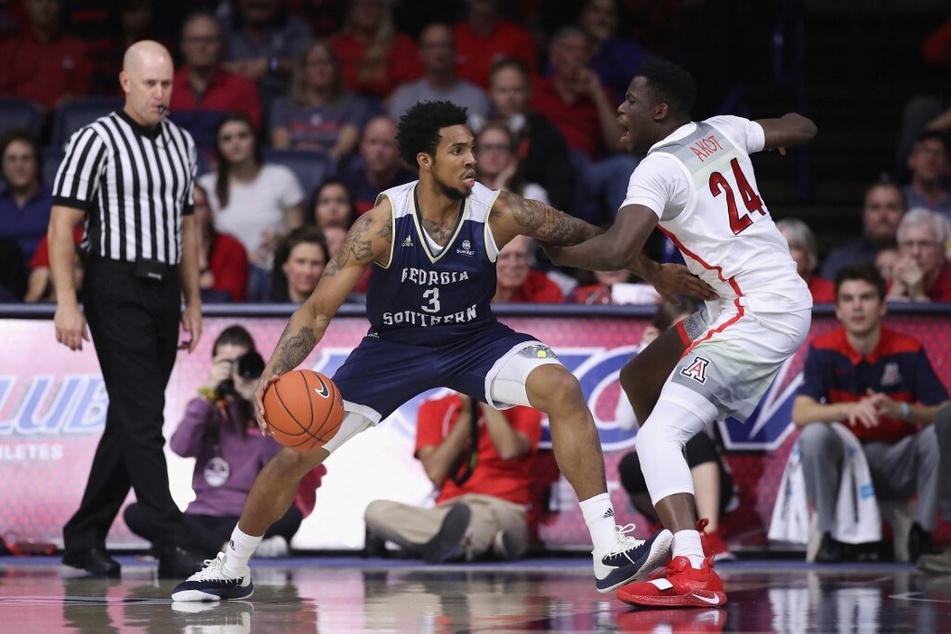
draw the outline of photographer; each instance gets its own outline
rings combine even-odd
[[[252,483],[260,470],[282,448],[276,441],[262,435],[254,420],[251,397],[264,366],[250,333],[242,326],[232,325],[223,330],[213,345],[213,362],[206,382],[198,390],[198,396],[189,402],[182,420],[170,440],[170,447],[179,456],[196,458],[192,482],[195,498],[184,513],[183,521],[194,550],[206,558],[213,558],[227,541]],[[272,526],[265,537],[259,556],[279,556],[288,554],[288,544],[306,515],[313,509],[314,492],[326,470],[320,467],[303,480],[297,498],[284,517]],[[140,504],[134,503],[125,508],[124,519],[133,533],[154,542],[154,531]]]

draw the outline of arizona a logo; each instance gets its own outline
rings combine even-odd
[[[710,362],[706,359],[698,356],[689,364],[680,371],[681,375],[694,380],[701,384],[704,384],[706,380],[706,371]]]

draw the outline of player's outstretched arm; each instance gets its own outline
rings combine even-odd
[[[389,201],[385,198],[382,203],[364,214],[354,222],[338,252],[333,256],[311,296],[293,313],[264,369],[255,393],[254,401],[259,425],[266,430],[266,423],[263,413],[263,397],[268,385],[281,375],[295,368],[307,358],[324,334],[332,318],[351,292],[366,270],[374,261],[389,262],[392,239],[392,217]]]
[[[793,111],[777,118],[755,120],[764,129],[765,141],[764,149],[768,150],[803,145],[813,140],[818,132],[817,125],[810,119]]]
[[[518,235],[530,236],[543,244],[566,245],[577,244],[603,232],[605,230],[563,212],[543,202],[526,199],[516,194],[502,190],[491,210],[489,223],[499,248]]]

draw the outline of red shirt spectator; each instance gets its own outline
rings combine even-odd
[[[208,269],[214,280],[209,289],[226,292],[230,297],[232,302],[245,302],[249,273],[249,265],[247,253],[244,247],[237,239],[226,233],[216,233],[213,238],[208,264]],[[205,274],[204,270],[200,273]]]
[[[601,155],[601,130],[597,106],[594,100],[584,95],[571,102],[566,102],[560,95],[552,77],[545,77],[534,80],[531,104],[532,108],[556,126],[564,138],[568,146],[579,150],[593,160]],[[606,98],[611,100],[609,93],[605,91]]]
[[[533,260],[534,244],[533,240],[527,236],[519,235],[514,238],[501,249],[497,259],[497,289],[492,303],[560,303],[564,300],[562,293],[558,285],[541,272],[530,268]]]
[[[458,485],[449,477],[443,482],[436,503],[441,503],[468,493],[489,495],[521,505],[529,503],[530,485],[534,478],[535,453],[541,436],[541,413],[531,408],[519,406],[501,412],[514,431],[524,434],[531,442],[532,452],[522,457],[508,460],[502,459],[485,428],[485,422],[480,419],[477,450],[478,467],[462,485]],[[443,398],[425,401],[420,407],[418,414],[416,452],[425,447],[440,445],[452,428],[462,403],[457,393]]]
[[[0,94],[31,100],[51,110],[68,98],[85,96],[89,91],[89,80],[93,67],[87,44],[78,38],[66,35],[56,35],[48,39],[41,39],[32,31],[28,31],[4,43],[0,51],[0,58],[4,59],[0,72]]]
[[[193,110],[216,111],[224,113],[235,111],[247,114],[257,129],[261,128],[261,107],[258,88],[255,82],[246,77],[220,69],[214,75],[203,93],[196,92],[189,80],[190,68],[186,65],[175,72],[173,80],[173,89],[170,105],[170,111]]]
[[[834,303],[836,300],[834,282],[814,275],[808,281],[808,287],[812,295],[813,303]]]
[[[389,95],[399,84],[418,79],[424,74],[415,43],[409,36],[400,33],[394,34],[392,46],[377,70],[368,75],[362,75],[361,70],[369,48],[366,41],[355,33],[341,33],[330,38],[331,44],[334,48],[340,62],[345,83],[349,91],[370,95],[382,99]]]
[[[457,52],[457,72],[460,78],[467,80],[485,89],[489,88],[490,72],[493,64],[501,58],[517,58],[525,63],[533,75],[536,71],[534,42],[530,34],[523,28],[509,21],[500,20],[490,32],[485,34],[477,32],[469,21],[457,24],[453,29]]]

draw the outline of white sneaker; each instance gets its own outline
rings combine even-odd
[[[632,581],[640,579],[667,563],[671,553],[672,533],[666,529],[662,529],[646,540],[638,540],[629,535],[635,528],[634,524],[628,524],[622,527],[617,527],[617,541],[613,549],[599,560],[594,560],[594,568],[598,592],[606,593]]]
[[[279,535],[262,540],[256,549],[254,555],[263,558],[274,558],[287,557],[290,553],[289,545],[286,539]]]
[[[182,602],[216,601],[232,599],[240,599],[248,597],[253,593],[253,585],[249,568],[245,567],[240,576],[234,576],[225,572],[224,567],[226,560],[226,553],[219,553],[215,559],[205,560],[203,569],[176,586],[171,595],[173,601]]]

